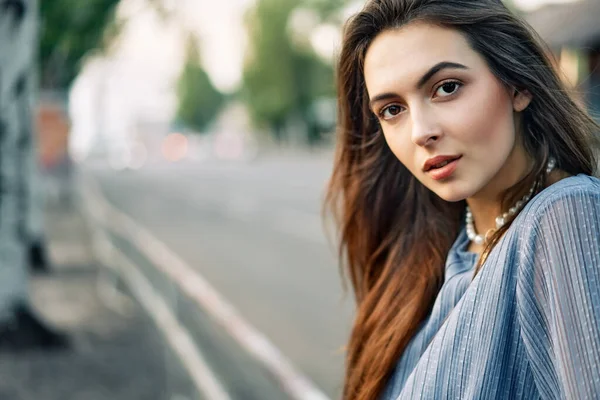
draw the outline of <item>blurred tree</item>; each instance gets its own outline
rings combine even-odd
[[[270,128],[277,140],[283,139],[286,134],[304,135],[310,144],[319,140],[320,129],[313,110],[314,101],[323,96],[333,96],[333,67],[320,59],[305,40],[305,45],[295,43],[290,34],[290,17],[296,7],[313,7],[319,18],[332,13],[344,0],[306,0],[302,2],[291,0],[259,0],[256,6],[250,13],[247,20],[250,44],[248,57],[244,72],[243,86],[241,94],[256,125]],[[293,118],[299,116],[307,126],[305,132],[286,132],[286,127]]]
[[[202,67],[198,45],[195,37],[191,34],[188,38],[186,61],[179,79],[177,87],[178,103],[177,119],[182,123],[200,132],[204,131],[214,119],[223,105],[224,99],[224,95],[215,88],[206,72]]]
[[[330,19],[337,20],[340,15],[340,10],[348,4],[350,0],[304,0],[305,6],[318,12],[318,13],[323,19],[328,20]]]
[[[302,118],[306,124],[306,131],[308,143],[313,144],[319,141],[324,127],[321,126],[319,121],[315,112],[315,103],[318,99],[330,97],[334,96],[334,78],[332,66],[326,63],[315,55],[314,52],[307,50],[295,50],[293,60],[293,74],[295,78],[295,84],[297,108]]]
[[[83,58],[90,50],[103,48],[119,31],[119,25],[115,18],[116,8],[120,0],[87,0],[83,2],[79,0],[43,0],[40,5],[41,18],[40,54],[41,76],[41,84],[42,88],[65,90],[77,75]]]
[[[257,125],[271,128],[276,138],[281,140],[286,120],[293,110],[295,105],[294,57],[290,42],[286,35],[287,22],[295,2],[291,0],[259,0],[255,8],[248,17],[248,25],[250,45],[249,50],[249,61],[244,70],[242,95],[250,111],[251,116]]]

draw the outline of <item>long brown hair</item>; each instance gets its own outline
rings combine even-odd
[[[443,281],[446,256],[460,230],[466,206],[465,200],[452,203],[443,200],[419,182],[397,159],[388,147],[377,120],[369,110],[363,68],[366,51],[376,36],[386,30],[395,29],[414,21],[426,22],[457,30],[466,37],[470,46],[484,58],[493,74],[507,87],[529,91],[534,99],[522,114],[520,139],[535,165],[530,173],[503,194],[502,211],[525,194],[538,177],[543,176],[534,193],[545,187],[544,168],[550,156],[556,159],[558,168],[572,175],[580,173],[591,175],[596,174],[598,141],[598,125],[578,106],[562,83],[549,58],[549,50],[531,28],[508,10],[499,0],[372,0],[346,24],[337,72],[338,106],[338,135],[334,167],[325,202],[325,210],[333,214],[339,233],[339,253],[341,270],[352,286],[357,304],[357,313],[347,349],[343,399],[371,400],[380,396],[396,363],[419,326],[430,312]],[[492,236],[473,272],[478,272],[493,247],[513,221],[514,217]]]

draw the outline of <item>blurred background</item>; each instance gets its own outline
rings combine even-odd
[[[336,116],[334,67],[344,21],[362,7],[364,0],[56,0],[6,0],[0,10],[3,48],[2,62],[33,70],[24,115],[31,123],[15,123],[15,144],[30,141],[32,171],[19,174],[20,157],[0,158],[0,182],[15,182],[20,201],[0,203],[0,215],[17,215],[12,226],[0,229],[0,236],[23,231],[10,247],[24,256],[8,262],[1,247],[3,281],[16,281],[18,305],[10,318],[0,320],[0,399],[335,399],[341,395],[344,349],[353,315],[352,293],[345,294],[339,274],[334,235],[327,235],[320,216],[324,188],[331,170]],[[548,43],[564,80],[593,115],[600,117],[600,0],[507,0],[505,4],[524,16]],[[17,30],[13,21],[25,20]]]

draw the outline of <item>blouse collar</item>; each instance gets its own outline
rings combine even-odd
[[[464,222],[458,236],[449,252],[446,263],[445,281],[446,281],[453,276],[473,269],[477,261],[479,254],[467,250],[469,241],[464,224]]]

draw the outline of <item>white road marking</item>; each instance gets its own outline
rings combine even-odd
[[[231,400],[230,396],[216,376],[212,372],[200,350],[193,340],[191,334],[179,323],[162,297],[155,292],[151,285],[133,264],[118,250],[114,252],[121,265],[124,278],[135,293],[140,302],[161,330],[185,366],[196,386],[208,399],[223,400]]]
[[[202,353],[193,340],[191,334],[178,321],[163,298],[157,294],[145,277],[140,273],[136,265],[131,262],[117,247],[112,244],[100,226],[96,226],[94,234],[94,249],[103,263],[110,262],[113,268],[117,269],[121,276],[127,283],[144,309],[152,318],[182,362],[198,391],[210,399],[221,400],[232,400],[218,379],[211,370]]]
[[[100,221],[130,240],[159,270],[178,284],[185,293],[212,316],[244,349],[254,356],[281,385],[284,390],[295,400],[328,400],[327,396],[313,384],[311,380],[298,371],[286,357],[269,341],[267,337],[243,319],[239,312],[220,295],[203,277],[163,243],[152,235],[138,223],[125,214],[115,208],[102,198],[100,190],[89,182],[88,188],[90,200],[109,212],[111,216]]]

